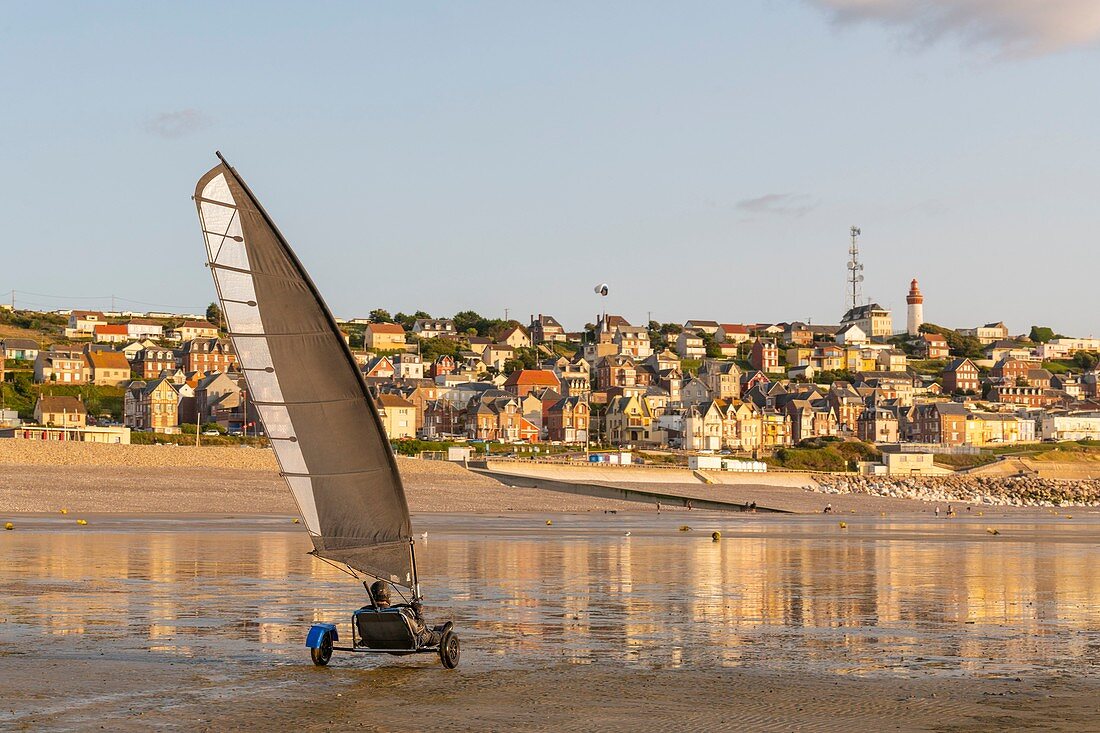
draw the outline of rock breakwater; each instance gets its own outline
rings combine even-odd
[[[955,501],[960,503],[1011,506],[1100,506],[1100,480],[1063,480],[1032,477],[984,477],[962,476],[896,477],[868,476],[818,476],[816,491],[831,494],[858,494],[939,502]]]

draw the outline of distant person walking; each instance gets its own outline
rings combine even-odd
[[[934,513],[937,518],[938,518],[940,514],[940,510],[938,505],[937,505],[934,510]]]
[[[658,501],[656,504],[657,513],[660,514],[661,512],[661,503]]]
[[[824,514],[828,514],[833,512],[832,508],[831,503],[827,503],[823,511]]]

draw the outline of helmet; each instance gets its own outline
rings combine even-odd
[[[388,584],[384,581],[378,580],[371,585],[369,590],[371,596],[375,603],[389,603],[390,599]]]

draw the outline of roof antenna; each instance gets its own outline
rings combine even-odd
[[[860,306],[862,298],[862,289],[861,284],[864,279],[862,272],[864,268],[863,264],[859,262],[859,252],[857,239],[861,234],[861,229],[853,225],[850,229],[851,243],[849,252],[850,258],[847,264],[848,274],[847,282],[849,287],[849,298],[848,309],[852,310]]]

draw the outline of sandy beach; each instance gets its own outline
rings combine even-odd
[[[61,508],[80,513],[296,514],[292,498],[278,474],[274,455],[267,449],[163,446],[129,446],[0,440],[0,515],[58,512]],[[801,488],[816,483],[805,475],[785,474],[721,478],[721,484],[683,483],[686,472],[649,472],[627,483],[617,471],[602,472],[581,467],[564,473],[568,480],[675,493],[682,496],[736,503],[750,503],[794,513],[819,513],[829,504],[836,513],[876,516],[932,513],[937,505],[945,512],[949,501],[928,501],[863,494],[828,494]],[[596,497],[537,488],[522,488],[519,481],[498,480],[472,472],[455,463],[397,458],[412,512],[475,513],[528,511],[537,512],[589,512],[655,510],[655,504]],[[985,514],[1050,513],[1048,507],[974,506]],[[961,514],[967,511],[965,501],[955,506]],[[1077,507],[1078,514],[1100,509]],[[674,505],[664,504],[664,511],[677,511]]]
[[[121,446],[0,440],[0,514],[67,511],[90,512],[224,514],[296,514],[296,509],[270,450],[250,448],[200,448],[173,446]],[[412,512],[477,512],[520,511],[573,512],[637,509],[636,503],[510,487],[468,471],[456,464],[399,457],[398,462]]]

